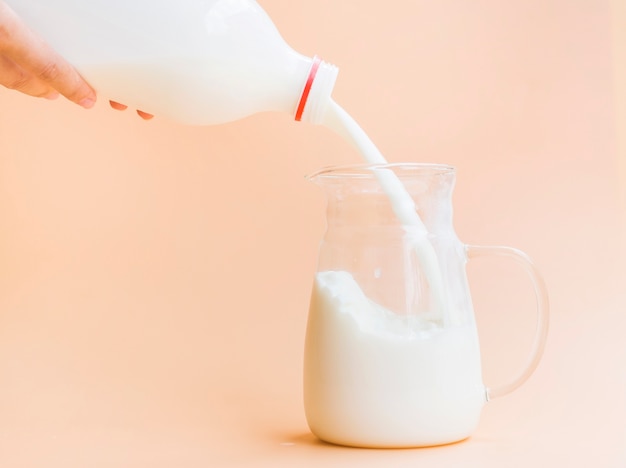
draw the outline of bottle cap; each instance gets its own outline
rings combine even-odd
[[[310,70],[297,107],[295,115],[295,120],[318,124],[322,122],[338,73],[338,68],[334,65],[323,61],[317,55],[313,59]]]

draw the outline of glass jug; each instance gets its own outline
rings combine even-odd
[[[509,393],[523,383],[536,368],[544,348],[548,325],[548,300],[544,282],[534,266],[525,254],[513,248],[468,246],[460,242],[453,229],[451,196],[455,180],[455,168],[443,165],[408,163],[404,164],[358,165],[326,168],[310,175],[309,179],[323,188],[327,197],[327,230],[321,243],[306,332],[304,364],[304,399],[306,418],[312,432],[322,440],[341,445],[368,447],[414,447],[447,444],[469,437],[477,425],[482,407],[490,399]],[[488,388],[482,383],[479,343],[465,267],[468,259],[485,255],[501,255],[517,261],[529,274],[537,297],[538,325],[528,365],[513,379],[501,387]],[[416,212],[422,223],[417,230],[398,219],[398,202]],[[383,188],[382,180],[399,180],[394,195]],[[402,189],[411,197],[394,196]],[[427,262],[431,252],[436,260]]]

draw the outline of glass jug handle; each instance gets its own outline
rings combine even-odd
[[[543,278],[529,257],[523,252],[515,248],[499,246],[477,246],[465,245],[468,259],[484,256],[495,255],[513,259],[527,272],[533,285],[536,297],[537,311],[537,326],[530,356],[526,365],[522,371],[508,382],[495,388],[486,388],[488,400],[508,394],[524,383],[536,369],[538,365],[544,350],[547,336],[549,320],[549,306],[547,290]]]

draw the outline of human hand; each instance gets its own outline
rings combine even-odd
[[[0,85],[33,96],[54,99],[61,95],[73,102],[87,109],[93,107],[96,101],[96,94],[94,90],[66,60],[26,26],[10,7],[0,0]],[[111,106],[115,109],[121,110],[127,107],[111,101]],[[143,119],[149,119],[153,116],[141,111],[136,111]]]

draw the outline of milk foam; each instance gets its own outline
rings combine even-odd
[[[330,297],[337,308],[336,313],[351,316],[359,330],[366,334],[391,337],[404,337],[427,336],[429,332],[437,330],[437,325],[431,321],[412,314],[400,315],[390,311],[371,300],[367,297],[349,272],[345,271],[327,271],[318,273],[316,279],[317,285],[324,294]]]

